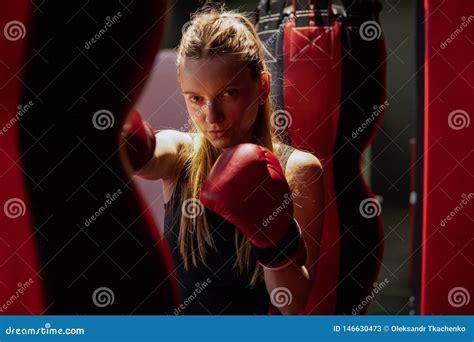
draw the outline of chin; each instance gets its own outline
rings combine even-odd
[[[211,144],[217,149],[223,149],[231,147],[235,145],[236,144],[231,144],[230,142],[224,141],[211,141]]]
[[[208,139],[213,146],[217,149],[223,149],[231,147],[236,145],[238,144],[233,143],[232,140],[228,139],[214,139],[208,138]]]

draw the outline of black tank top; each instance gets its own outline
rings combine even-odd
[[[164,206],[165,210],[164,225],[164,236],[170,248],[175,266],[175,271],[172,275],[176,278],[181,297],[181,304],[174,310],[173,314],[188,314],[195,315],[204,314],[218,315],[222,314],[231,315],[267,315],[269,307],[269,297],[263,279],[257,282],[254,286],[250,287],[251,272],[241,274],[238,267],[233,267],[236,260],[235,233],[235,226],[211,211],[205,209],[205,214],[207,218],[211,235],[217,250],[207,249],[206,266],[198,259],[198,265],[194,267],[190,261],[188,272],[184,268],[184,263],[179,251],[178,240],[179,229],[182,213],[181,209],[182,203],[181,183],[186,179],[187,175],[185,166],[179,177],[172,197]],[[283,170],[285,170],[288,158],[295,149],[286,145],[282,145],[277,155]]]

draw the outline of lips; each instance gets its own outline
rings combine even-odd
[[[212,137],[219,138],[223,136],[224,134],[228,132],[229,128],[225,129],[219,130],[212,130],[208,131],[208,134],[212,136]]]

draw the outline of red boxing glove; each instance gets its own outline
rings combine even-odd
[[[139,171],[153,158],[156,144],[156,140],[154,132],[150,124],[143,119],[137,110],[132,110],[123,128],[122,133],[126,141],[126,148],[128,159],[134,171]]]
[[[282,268],[295,261],[304,263],[306,250],[301,235],[301,230],[293,217],[293,205],[290,188],[286,180],[278,159],[267,149],[262,146],[246,143],[225,150],[216,162],[207,178],[203,183],[201,190],[200,199],[204,206],[221,216],[242,231],[250,241],[254,253],[261,264],[268,268],[277,269]]]

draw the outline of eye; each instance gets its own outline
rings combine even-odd
[[[223,96],[234,96],[238,95],[238,90],[236,89],[230,89],[226,91],[223,94]]]
[[[192,96],[189,98],[190,102],[195,103],[199,103],[201,101],[201,97],[199,96]]]

